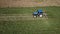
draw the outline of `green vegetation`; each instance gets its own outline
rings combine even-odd
[[[37,20],[35,17],[35,20],[26,20],[12,21],[8,21],[0,20],[0,34],[60,34],[60,7],[23,7],[25,8],[22,7],[20,8],[0,8],[0,14],[32,14],[32,12],[36,11],[38,9],[42,9],[48,11],[46,12],[48,15],[48,19],[44,18],[44,19]]]

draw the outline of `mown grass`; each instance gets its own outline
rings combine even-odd
[[[37,9],[40,9],[47,10],[45,9],[50,10],[48,9],[52,7],[21,7],[19,8],[0,8],[0,14],[26,14],[26,13],[30,14],[35,11],[37,11]]]
[[[37,10],[37,9],[41,9],[46,10],[48,15],[48,19],[44,19],[36,20],[27,20],[13,21],[0,21],[0,34],[60,34],[60,7],[23,7],[25,8],[22,7],[20,8],[0,8],[0,14],[33,14],[31,13]]]

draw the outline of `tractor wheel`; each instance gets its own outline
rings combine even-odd
[[[37,18],[37,16],[32,16],[35,18]]]
[[[43,17],[43,15],[39,15],[39,17]]]

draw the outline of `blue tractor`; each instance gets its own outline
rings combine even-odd
[[[41,9],[37,10],[37,11],[33,13],[33,17],[38,17],[36,16],[42,17],[43,13],[43,11],[44,10]]]

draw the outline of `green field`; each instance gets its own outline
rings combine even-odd
[[[0,34],[60,34],[60,7],[55,7],[54,5],[53,7],[20,7],[20,8],[0,8]],[[43,9],[43,11],[48,11],[46,12],[48,16],[48,19],[47,19],[43,17],[43,18],[40,18],[38,17],[38,18],[34,18],[32,17],[32,13],[38,9]],[[15,16],[15,17],[7,17],[7,16]],[[23,16],[29,16],[29,17],[23,17]],[[9,20],[9,19],[12,19],[12,20]],[[18,17],[19,15],[20,17]],[[15,15],[12,14],[15,14]],[[17,20],[20,19],[20,20]],[[18,14],[16,15],[16,14]],[[15,19],[15,18],[17,18]],[[3,17],[2,17],[3,16]],[[22,17],[21,16],[22,16]]]

